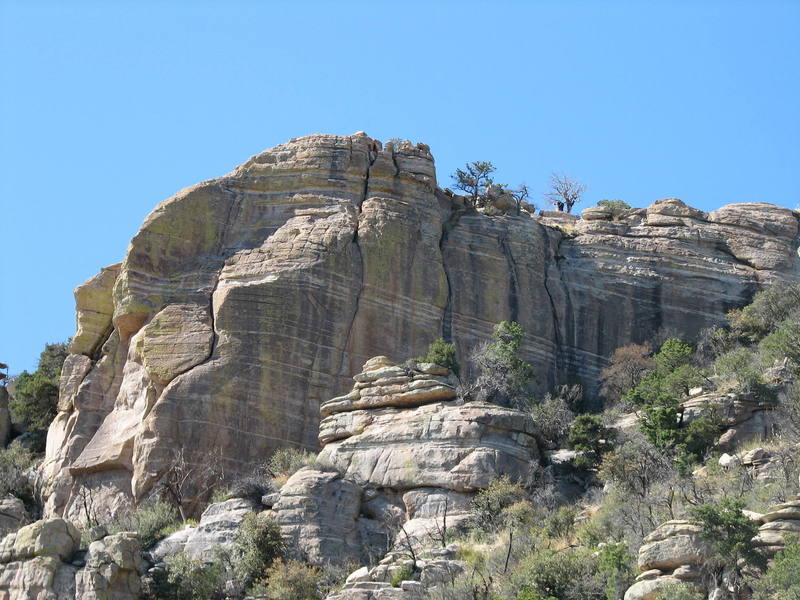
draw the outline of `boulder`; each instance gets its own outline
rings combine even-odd
[[[149,551],[154,563],[162,562],[178,553],[184,553],[190,557],[205,560],[213,560],[219,548],[225,547],[230,548],[235,543],[241,523],[247,515],[260,510],[260,506],[248,499],[235,498],[221,502],[210,504],[202,514],[197,526],[188,526],[173,533],[160,541]]]
[[[701,528],[685,520],[672,520],[661,524],[645,538],[638,554],[638,564],[642,573],[636,578],[636,582],[625,592],[624,600],[653,600],[665,586],[683,583],[700,586],[703,563],[711,556],[711,549],[708,543],[700,537]]]
[[[24,560],[39,556],[48,556],[67,561],[78,549],[81,537],[80,533],[74,525],[62,519],[48,519],[37,521],[21,528],[16,532],[5,537],[0,545],[0,562],[8,562],[12,560]]]
[[[344,479],[336,472],[323,472],[311,467],[304,467],[291,476],[281,489],[279,501],[272,508],[280,524],[284,536],[314,564],[323,564],[332,560],[338,563],[363,562],[369,558],[369,548],[364,546],[359,526],[362,490],[358,485]],[[386,548],[386,538],[384,538],[384,552]]]
[[[14,532],[24,525],[30,520],[30,516],[27,511],[23,502],[18,498],[11,496],[0,499],[0,536],[4,536],[8,533]]]
[[[31,559],[15,561],[0,565],[0,597],[4,600],[76,600],[76,590],[75,581],[77,568],[64,562],[53,556],[37,556]]]
[[[75,600],[136,600],[142,596],[141,576],[144,572],[144,563],[142,559],[138,540],[135,533],[119,533],[94,541],[89,545],[85,567],[77,572],[75,580],[76,594]]]

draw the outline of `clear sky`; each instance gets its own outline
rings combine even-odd
[[[672,195],[707,211],[734,202],[766,201],[794,208],[800,200],[800,1],[701,1],[397,2],[89,1],[0,0],[0,200],[2,207],[0,302],[0,362],[9,362],[12,373],[34,368],[43,343],[64,340],[74,333],[73,288],[103,267],[123,259],[128,241],[154,206],[184,187],[227,172],[253,154],[294,137],[319,132],[346,134],[361,130],[381,140],[398,137],[429,143],[437,160],[440,185],[448,186],[450,172],[470,160],[491,160],[498,168],[497,179],[510,184],[527,183],[540,205],[550,171],[565,171],[589,184],[585,206],[604,198],[619,198],[639,207]]]

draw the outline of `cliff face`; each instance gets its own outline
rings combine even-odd
[[[345,137],[318,135],[293,140],[257,155],[228,175],[184,190],[157,207],[131,242],[123,264],[107,268],[77,289],[78,330],[62,375],[59,413],[50,430],[43,475],[49,514],[71,514],[80,486],[93,487],[96,500],[106,506],[147,493],[181,446],[197,461],[219,451],[229,473],[242,471],[280,445],[317,446],[320,402],[348,390],[350,379],[368,357],[381,354],[400,359],[421,353],[439,335],[456,342],[462,358],[503,319],[514,319],[525,327],[524,357],[535,365],[542,390],[569,378],[583,379],[589,387],[615,347],[650,337],[661,328],[692,334],[719,319],[725,310],[745,303],[758,286],[773,280],[798,280],[798,220],[792,211],[767,204],[739,204],[706,214],[669,199],[615,221],[594,208],[579,219],[469,213],[455,197],[437,188],[433,158],[425,145],[383,146],[361,133]]]

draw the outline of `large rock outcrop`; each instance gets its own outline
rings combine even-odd
[[[425,363],[400,366],[381,355],[366,362],[350,393],[323,403],[319,438],[323,446],[315,465],[300,469],[284,484],[272,507],[285,535],[310,561],[322,564],[328,561],[364,563],[384,556],[396,539],[401,543],[431,543],[430,537],[441,527],[454,528],[469,515],[471,497],[503,474],[515,480],[524,480],[539,457],[530,414],[479,402],[462,403],[456,396],[455,379],[444,367]],[[405,531],[398,537],[401,525]]]
[[[613,220],[607,214],[581,220],[498,212],[494,216],[466,210],[460,198],[437,188],[434,161],[426,145],[380,143],[361,133],[349,136],[315,135],[296,139],[259,154],[228,175],[187,188],[158,206],[132,240],[123,263],[108,268],[76,290],[78,329],[63,374],[59,412],[49,432],[47,456],[42,472],[49,514],[70,514],[81,485],[111,511],[123,500],[143,497],[169,465],[176,448],[192,448],[194,461],[218,451],[229,474],[241,472],[279,446],[292,445],[316,449],[320,402],[347,390],[349,378],[370,355],[415,356],[439,335],[455,341],[462,358],[503,319],[514,319],[525,327],[524,357],[537,366],[539,384],[545,389],[569,376],[592,382],[615,347],[648,338],[661,327],[691,334],[719,319],[727,309],[746,303],[758,286],[771,281],[796,280],[798,219],[792,211],[767,204],[730,205],[707,215],[671,198]]]

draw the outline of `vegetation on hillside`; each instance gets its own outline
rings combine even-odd
[[[42,450],[48,426],[55,416],[59,390],[59,379],[62,366],[68,354],[67,343],[55,343],[46,345],[40,356],[37,368],[32,374],[25,370],[15,378],[12,388],[12,396],[9,406],[13,424],[19,431],[28,433],[34,438],[30,443],[36,451]]]

